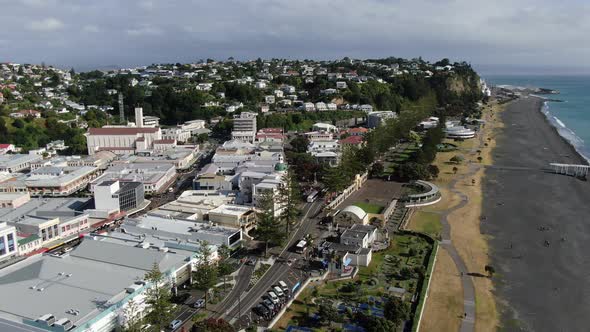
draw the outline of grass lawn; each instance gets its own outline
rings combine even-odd
[[[366,213],[377,214],[381,213],[383,211],[384,207],[380,205],[363,202],[359,202],[354,204],[355,206],[359,207],[365,211]]]
[[[420,232],[425,233],[437,239],[440,235],[442,230],[442,226],[440,222],[440,218],[439,214],[430,212],[418,211],[413,215],[409,225],[412,230]]]

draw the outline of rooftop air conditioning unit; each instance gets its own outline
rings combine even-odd
[[[67,318],[63,318],[61,319],[60,319],[54,323],[54,327],[62,328],[65,331],[67,331],[73,327],[73,323],[68,319]]]
[[[41,316],[36,320],[36,321],[45,325],[50,326],[54,324],[55,320],[55,316],[52,314],[46,314]]]

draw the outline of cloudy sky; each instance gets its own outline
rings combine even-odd
[[[590,72],[590,1],[578,0],[276,0],[0,0],[0,61],[40,63],[83,69],[146,64],[161,62],[187,62],[205,58],[226,59],[231,56],[241,59],[264,57],[329,59],[347,56],[357,58],[394,56],[407,57],[422,57],[430,60],[446,57],[456,60],[464,60],[486,69],[542,68],[553,67],[564,70]]]

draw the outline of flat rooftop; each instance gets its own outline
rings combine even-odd
[[[0,301],[0,318],[4,319],[0,324],[2,330],[4,320],[20,322],[24,319],[34,320],[45,314],[52,313],[57,319],[68,318],[76,325],[81,326],[125,296],[125,288],[139,280],[143,280],[146,273],[155,262],[165,271],[174,267],[181,266],[186,258],[182,255],[158,251],[154,249],[146,249],[87,238],[67,255],[56,257],[49,255],[38,255],[27,259],[4,269],[0,270],[0,293],[6,299],[14,299],[9,301]],[[80,314],[75,316],[65,312],[71,309],[79,310]],[[29,331],[38,331],[32,327]]]
[[[91,198],[32,198],[30,201],[17,208],[4,208],[0,209],[0,221],[17,222],[21,217],[28,216],[35,216],[40,215],[47,216],[42,212],[51,212],[57,214],[81,212],[85,209],[89,207]]]
[[[253,208],[248,206],[229,204],[225,204],[211,210],[210,213],[215,213],[228,215],[239,216],[253,211]]]

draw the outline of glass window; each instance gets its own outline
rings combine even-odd
[[[2,256],[6,254],[5,238],[6,237],[2,236],[0,238],[0,256]]]
[[[15,249],[14,235],[11,233],[7,235],[8,248],[8,252],[14,252],[16,248]]]

